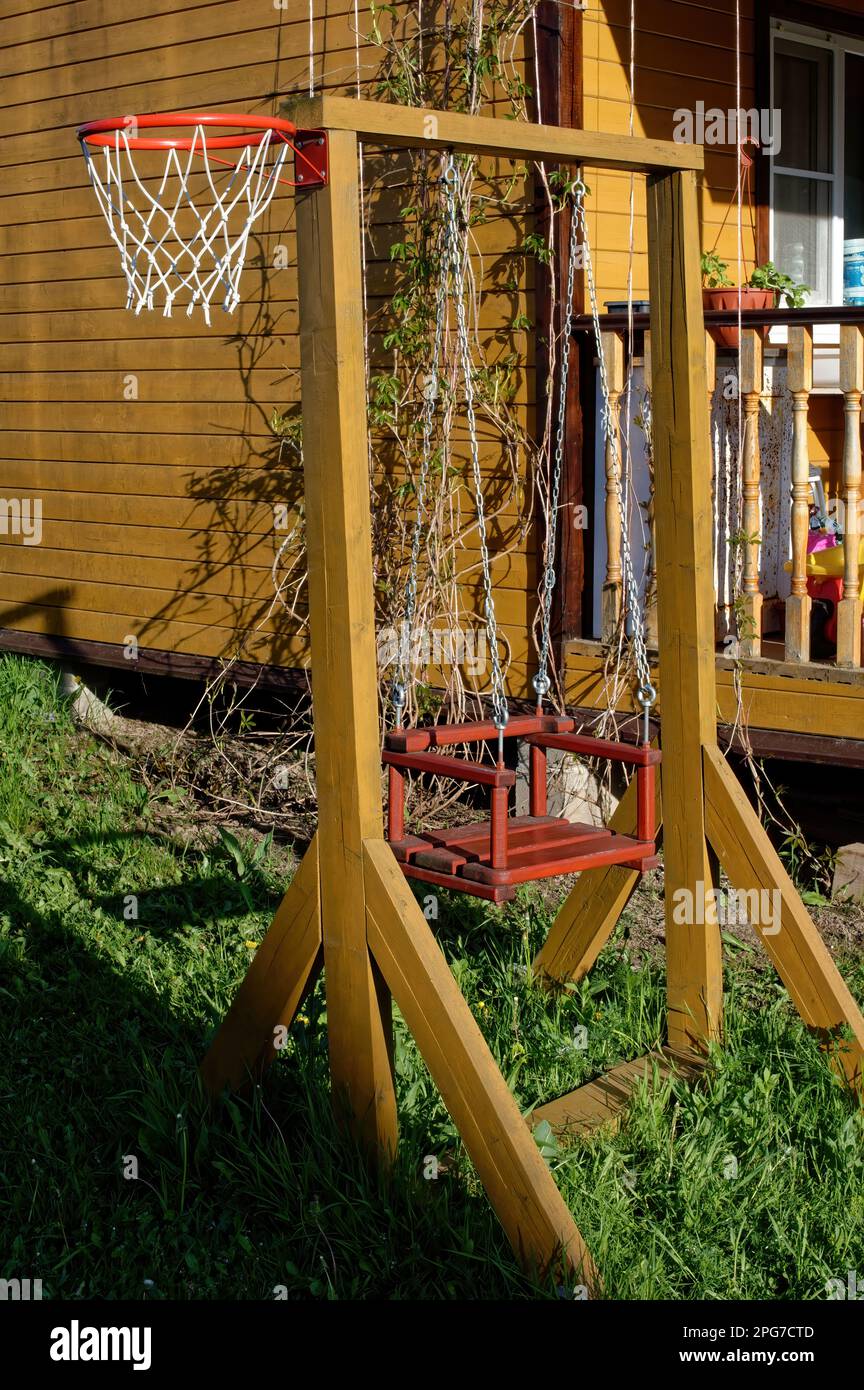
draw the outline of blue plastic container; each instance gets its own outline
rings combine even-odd
[[[864,238],[844,241],[844,303],[850,305],[864,307]]]

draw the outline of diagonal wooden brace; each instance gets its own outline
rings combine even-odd
[[[638,871],[619,866],[585,871],[561,907],[545,942],[533,963],[533,971],[539,982],[549,984],[569,980],[578,981],[588,973],[613,931],[641,877]],[[629,835],[637,833],[638,803],[636,782],[634,777],[610,822],[609,829]],[[659,777],[655,789],[655,833],[659,835],[663,819]]]
[[[757,931],[805,1024],[818,1035],[836,1070],[864,1094],[864,1018],[737,778],[716,746],[707,746],[703,754],[706,806],[706,829],[711,842],[732,884],[741,891],[778,892],[780,909],[779,930]]]
[[[230,1008],[199,1068],[205,1085],[211,1094],[218,1094],[226,1087],[239,1088],[261,1073],[273,1058],[275,1029],[290,1026],[307,992],[313,987],[322,963],[322,936],[319,899],[317,836],[311,843],[279,907]]]
[[[382,839],[364,842],[364,871],[368,942],[374,957],[456,1125],[510,1242],[525,1266],[543,1271],[551,1269],[595,1292],[599,1288],[598,1275],[583,1239],[470,1011],[389,846]]]

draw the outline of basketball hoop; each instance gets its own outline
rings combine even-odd
[[[231,314],[240,300],[239,287],[252,228],[270,205],[279,183],[309,187],[324,180],[322,161],[302,153],[309,136],[294,144],[297,129],[290,121],[274,117],[221,114],[172,113],[121,117],[87,122],[77,132],[91,182],[114,243],[118,247],[127,284],[127,308],[153,310],[157,301],[164,301],[163,315],[170,318],[175,300],[187,301],[187,316],[199,303],[209,326],[211,300],[220,292],[224,311]],[[293,180],[280,178],[290,148],[310,170]],[[166,151],[164,163],[147,157]],[[213,151],[236,151],[229,159]],[[168,134],[140,134],[160,129]]]

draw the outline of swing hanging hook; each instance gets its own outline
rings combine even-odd
[[[407,701],[407,691],[405,683],[397,679],[392,682],[391,689],[391,700],[394,707],[396,727],[402,728],[404,711]]]
[[[510,718],[509,711],[504,703],[497,703],[493,710],[493,722],[498,732],[498,765],[503,767],[504,761],[504,734]]]
[[[656,689],[649,681],[639,686],[637,698],[642,707],[644,720],[643,733],[643,743],[650,744],[650,711],[656,701],[657,695]]]

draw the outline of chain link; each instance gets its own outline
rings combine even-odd
[[[580,210],[584,197],[585,187],[581,180],[573,185],[566,294],[563,318],[562,353],[555,443],[544,552],[544,572],[541,605],[541,639],[537,672],[532,683],[541,704],[551,685],[548,671],[551,643],[551,620],[553,596],[557,578],[555,563],[558,518],[566,429],[566,412],[570,362],[570,324],[572,320],[578,241],[581,218]]]
[[[507,725],[509,714],[500,658],[477,431],[472,364],[462,275],[468,248],[460,231],[458,211],[458,170],[454,154],[449,153],[441,175],[446,205],[440,263],[441,277],[437,299],[432,368],[424,394],[420,466],[416,495],[417,504],[406,594],[404,640],[399,643],[399,681],[394,683],[393,700],[398,712],[404,707],[408,660],[417,602],[419,560],[425,512],[450,282],[455,308],[459,363],[463,378],[482,572],[484,616],[491,650],[493,720],[500,733]],[[613,456],[615,487],[622,541],[623,600],[636,666],[639,703],[644,707],[647,733],[648,712],[656,700],[647,648],[644,610],[635,576],[624,495],[620,454],[613,420],[584,199],[585,187],[580,181],[573,190],[562,358],[541,604],[541,639],[538,670],[532,683],[541,702],[550,687],[548,670],[551,647],[551,611],[556,580],[555,547],[566,432],[566,411],[570,361],[569,327],[572,316],[579,234],[583,236],[584,256],[600,378],[603,432]]]
[[[482,475],[480,467],[471,355],[465,307],[463,273],[467,252],[467,237],[463,243],[458,221],[458,172],[454,155],[450,152],[444,176],[448,184],[448,217],[451,223],[450,246],[459,358],[464,381],[466,414],[469,434],[471,464],[481,557],[485,620],[491,651],[493,721],[500,734],[508,723],[509,714],[498,645],[498,633],[494,602],[487,534]]]
[[[431,464],[432,442],[440,384],[440,370],[447,316],[448,284],[448,269],[453,259],[453,249],[450,245],[452,223],[449,215],[443,222],[439,260],[440,273],[437,293],[435,325],[431,368],[425,385],[422,420],[421,457],[416,490],[416,510],[410,558],[403,631],[398,644],[399,662],[399,677],[393,688],[393,700],[398,712],[406,704],[406,688],[417,600],[419,560],[423,536],[429,473]],[[444,186],[449,195],[450,184],[445,181]]]
[[[421,444],[421,460],[416,493],[417,504],[409,565],[403,636],[399,643],[399,679],[393,683],[392,698],[399,720],[407,698],[406,688],[409,656],[417,601],[419,559],[423,533],[434,427],[440,380],[440,365],[446,328],[448,299],[452,291],[455,308],[459,365],[464,380],[466,413],[469,435],[471,464],[482,567],[484,615],[491,652],[493,721],[501,733],[508,723],[509,715],[498,646],[498,631],[495,611],[478,440],[471,355],[464,296],[463,271],[467,248],[460,231],[458,212],[458,170],[454,155],[450,152],[442,169],[441,180],[445,201],[432,366],[424,396]]]

